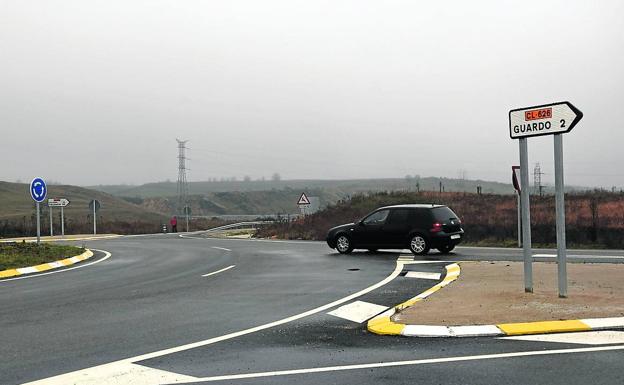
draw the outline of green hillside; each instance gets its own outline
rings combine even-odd
[[[90,231],[91,215],[88,205],[90,200],[97,199],[101,204],[101,209],[98,213],[98,224],[102,231],[117,232],[126,231],[132,226],[140,227],[147,226],[153,231],[166,219],[166,215],[150,210],[109,194],[80,187],[65,185],[48,185],[48,198],[67,198],[71,203],[64,210],[67,233],[86,232]],[[0,237],[32,234],[35,224],[35,205],[29,193],[29,185],[21,183],[13,183],[0,181],[0,232]],[[46,204],[42,204],[42,228],[49,229],[49,210]],[[59,222],[60,210],[56,207],[53,211],[55,223]]]
[[[367,192],[405,190],[416,191],[419,187],[420,191],[438,191],[441,182],[446,192],[475,192],[478,185],[482,187],[483,193],[511,194],[513,190],[511,184],[487,181],[429,177],[423,178],[417,177],[406,178],[389,178],[367,179],[337,180],[311,180],[251,181],[227,181],[189,182],[189,189],[191,194],[198,195],[221,192],[238,192],[265,191],[289,189],[301,192],[310,190],[323,191],[330,195],[343,198],[358,193]],[[105,192],[116,196],[148,198],[153,197],[174,197],[177,192],[177,186],[175,182],[157,182],[138,186],[122,185],[104,185],[92,186],[88,188]]]

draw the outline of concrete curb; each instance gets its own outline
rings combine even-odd
[[[459,265],[455,264],[446,265],[447,273],[443,281],[415,297],[390,309],[368,321],[367,326],[368,331],[381,335],[397,335],[413,337],[464,337],[507,336],[589,331],[613,329],[624,329],[624,317],[602,318],[516,323],[509,323],[486,325],[471,325],[453,326],[431,325],[413,325],[397,323],[390,319],[395,313],[413,305],[454,281],[459,277],[460,271]]]
[[[86,251],[81,254],[77,256],[72,257],[56,261],[42,264],[34,266],[0,271],[0,278],[6,278],[18,276],[28,274],[35,273],[62,267],[68,266],[85,260],[90,258],[94,255],[92,251],[86,248]]]

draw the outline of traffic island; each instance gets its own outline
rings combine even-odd
[[[64,245],[42,244],[38,245],[34,243],[19,242],[17,243],[0,243],[0,279],[41,272],[74,264],[86,260],[94,255],[90,250],[78,247]]]
[[[410,336],[440,337],[517,335],[624,328],[624,287],[621,283],[621,278],[624,274],[624,264],[568,264],[569,288],[569,298],[559,298],[557,288],[557,265],[553,263],[533,263],[534,279],[534,293],[525,293],[523,287],[523,264],[515,262],[463,262],[461,266],[461,278],[449,286],[434,295],[403,308],[396,307],[384,326],[393,333],[377,333]],[[376,326],[382,321],[381,316],[369,321],[369,331],[376,332]]]

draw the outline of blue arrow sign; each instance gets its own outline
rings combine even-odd
[[[30,194],[34,201],[39,202],[44,201],[47,195],[47,186],[42,178],[37,177],[32,180],[30,187]]]

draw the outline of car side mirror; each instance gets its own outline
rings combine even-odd
[[[356,224],[358,224],[358,226],[362,226],[363,228],[364,224],[365,226],[364,221],[360,221]]]

